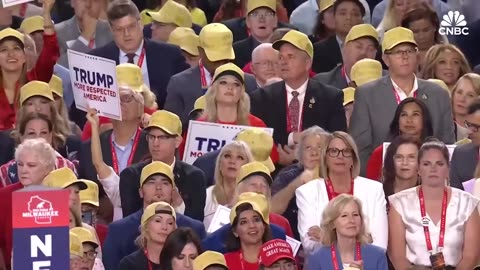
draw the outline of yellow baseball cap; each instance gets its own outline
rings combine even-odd
[[[382,77],[383,70],[382,65],[379,61],[372,59],[366,59],[368,58],[357,61],[352,67],[350,74],[351,80],[354,81],[357,87],[361,86],[367,83],[378,79]]]
[[[197,99],[194,104],[194,110],[204,110],[206,106],[206,99],[204,95],[203,95]]]
[[[141,68],[134,64],[129,63],[125,63],[116,66],[116,71],[117,83],[119,87],[125,86],[131,89],[136,92],[142,92],[144,83],[142,72]]]
[[[271,185],[273,181],[273,180],[270,174],[270,170],[263,164],[260,162],[254,161],[249,163],[248,163],[241,166],[239,173],[237,177],[237,184],[241,182],[247,178],[253,175],[260,175],[265,177],[269,185]]]
[[[24,19],[21,24],[20,29],[26,34],[30,34],[37,31],[44,31],[44,20],[42,16],[32,16]]]
[[[382,51],[384,52],[392,49],[396,46],[403,43],[410,43],[416,46],[418,45],[415,41],[413,32],[410,29],[402,27],[395,27],[384,33],[384,35],[382,45]]]
[[[50,88],[49,84],[46,83],[41,81],[31,81],[21,87],[20,90],[20,105],[24,105],[22,104],[28,99],[35,96],[40,96],[48,99],[52,101],[54,100],[53,96],[52,91]]]
[[[298,49],[304,51],[312,58],[313,58],[313,46],[307,35],[303,33],[296,30],[291,30],[285,34],[282,38],[282,39],[275,41],[272,46],[274,49],[279,50],[282,45],[286,43],[289,43],[294,46]]]
[[[244,72],[236,65],[232,63],[228,63],[223,65],[222,65],[217,68],[216,69],[213,76],[213,81],[216,81],[220,76],[227,75],[231,75],[237,77],[242,83],[243,85],[244,81]]]
[[[316,0],[319,2],[317,3],[319,7],[319,12],[322,12],[331,7],[332,7],[335,1],[336,0]]]
[[[378,46],[379,40],[379,38],[378,33],[374,27],[370,24],[359,24],[354,26],[350,29],[350,30],[345,39],[345,43],[347,43],[354,40],[365,37],[369,37],[375,40]]]
[[[141,225],[145,225],[145,224],[149,219],[157,214],[171,214],[176,221],[176,213],[173,207],[169,204],[165,202],[155,202],[146,207],[142,215],[141,220]],[[168,208],[166,209],[156,210],[159,208]]]
[[[168,43],[176,45],[180,47],[184,51],[191,55],[195,56],[199,55],[198,49],[199,43],[199,38],[191,28],[183,27],[178,27],[169,34]]]
[[[61,78],[56,75],[53,74],[51,79],[49,83],[49,86],[52,92],[53,93],[60,97],[63,97],[63,82]]]
[[[94,182],[89,180],[83,180],[82,182],[86,184],[87,188],[83,190],[80,191],[79,195],[81,204],[87,203],[97,207],[99,207],[99,189],[98,185]]]
[[[434,83],[446,90],[450,93],[450,91],[448,87],[444,81],[439,79],[435,79],[431,78],[431,79],[426,80]]]
[[[248,128],[240,132],[239,132],[235,138],[236,141],[242,141],[246,143],[249,147],[253,156],[254,160],[261,163],[266,166],[269,170],[271,172],[275,171],[275,167],[273,162],[270,157],[271,152],[274,145],[273,137],[262,129],[258,128]]]
[[[276,0],[249,0],[251,1],[247,1],[247,14],[248,14],[258,8],[265,7],[270,9],[274,12],[276,13]]]
[[[61,188],[66,188],[72,185],[77,185],[81,191],[87,189],[87,184],[82,181],[78,179],[74,172],[70,168],[64,167],[52,171],[45,177],[42,184],[48,187]]]
[[[235,54],[233,48],[233,35],[230,29],[227,28],[224,24],[218,23],[211,23],[203,27],[199,35],[199,40],[200,44],[199,47],[203,48],[208,59],[213,62],[223,60],[235,60]]]
[[[12,37],[18,39],[24,46],[24,34],[23,34],[18,31],[11,28],[7,28],[5,29],[0,31],[0,41],[1,41],[6,38]]]
[[[74,233],[78,237],[82,244],[84,243],[88,243],[93,244],[95,248],[99,246],[99,243],[95,235],[89,230],[85,228],[81,227],[75,227],[70,229],[70,232]]]
[[[222,266],[228,269],[224,255],[220,253],[213,251],[205,251],[194,259],[193,264],[193,270],[204,270],[208,267],[213,265],[217,265]]]
[[[258,212],[262,218],[265,223],[269,224],[269,207],[267,198],[263,194],[259,194],[254,192],[246,192],[241,194],[240,194],[238,198],[238,202],[235,204],[230,213],[230,222],[232,225],[237,215],[237,207],[245,203],[247,203],[251,205],[254,211]]]
[[[344,97],[343,106],[345,106],[350,103],[354,101],[355,88],[353,87],[348,87],[343,89]]]
[[[70,230],[69,233],[69,245],[70,255],[74,255],[76,256],[83,257],[83,246],[81,241],[77,234],[76,234]]]
[[[182,124],[180,118],[175,114],[165,110],[160,110],[152,113],[148,126],[144,129],[148,129],[154,127],[159,128],[170,135],[182,136]]]
[[[192,27],[192,17],[190,11],[183,5],[176,2],[172,0],[168,0],[158,12],[147,12],[147,15],[151,17],[154,21],[167,24],[173,24],[180,27]]]
[[[144,185],[143,184],[150,176],[158,174],[164,175],[166,177],[171,181],[172,186],[175,186],[174,174],[173,173],[172,167],[160,161],[153,161],[153,162],[147,165],[142,169],[141,173],[140,182],[140,186]]]

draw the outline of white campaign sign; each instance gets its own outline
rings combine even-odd
[[[382,168],[383,166],[384,161],[386,154],[386,152],[390,144],[390,142],[384,142],[383,144],[382,163]],[[448,149],[449,153],[449,159],[451,160],[454,150],[457,145],[453,144],[454,145],[446,145]]]
[[[68,50],[68,57],[70,74],[76,107],[81,110],[85,111],[89,108],[95,108],[100,116],[104,116],[116,120],[121,120],[120,96],[116,81],[116,62],[112,60],[77,52],[72,50]]]
[[[4,8],[17,5],[25,3],[31,2],[34,0],[2,0],[2,5]]]
[[[234,139],[238,133],[245,129],[252,128],[256,128],[256,127],[233,125],[229,125],[196,121],[190,121],[187,134],[183,159],[184,162],[191,164],[200,156],[206,153],[217,150],[234,140]],[[273,135],[273,128],[261,128],[269,134]]]

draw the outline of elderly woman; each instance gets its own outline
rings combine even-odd
[[[241,166],[254,160],[249,148],[244,142],[238,141],[234,141],[222,148],[216,161],[215,172],[215,185],[209,187],[206,191],[206,200],[204,212],[204,221],[205,228],[208,228],[219,205],[226,205],[230,204],[234,195],[237,183],[237,177],[240,171]]]
[[[55,151],[50,144],[41,138],[26,140],[18,146],[15,152],[15,159],[17,162],[19,182],[0,189],[0,203],[3,207],[2,213],[3,217],[0,221],[0,244],[0,248],[3,253],[7,268],[10,267],[12,246],[12,193],[18,190],[31,185],[41,185],[44,179],[51,171],[55,169],[55,164],[57,156]]]
[[[193,261],[201,252],[200,240],[193,230],[190,228],[178,228],[170,234],[167,238],[163,249],[160,255],[160,261],[162,262],[160,270],[193,270]]]
[[[322,215],[322,221],[320,226],[323,232],[322,241],[323,247],[313,253],[308,259],[307,270],[369,269],[384,270],[388,269],[387,261],[384,249],[370,244],[371,240],[370,236],[366,227],[366,221],[362,211],[362,204],[359,199],[351,195],[346,194],[342,194],[329,202]]]
[[[140,229],[141,233],[136,242],[140,249],[125,257],[120,261],[119,270],[133,270],[160,269],[160,255],[166,242],[167,237],[176,229],[176,214],[174,208],[166,202],[157,202],[151,204],[145,208],[144,212],[141,218],[141,224]]]
[[[286,217],[292,226],[295,238],[299,239],[297,224],[297,215],[298,209],[295,196],[295,190],[302,185],[310,181],[319,177],[320,153],[329,134],[321,128],[316,125],[305,130],[301,133],[299,142],[297,146],[297,158],[299,162],[291,165],[280,171],[273,182],[271,187],[272,195],[272,205],[271,211],[275,213],[280,214]]]
[[[25,115],[18,119],[19,121],[14,132],[12,132],[12,136],[20,143],[23,143],[25,140],[37,138],[42,138],[52,146],[54,141],[60,141],[64,140],[63,134],[55,133],[51,120],[45,115],[40,113],[33,112]],[[15,183],[19,181],[18,169],[19,165],[15,158],[7,163],[0,166],[0,187],[2,187]],[[67,167],[75,171],[75,166],[71,161],[61,156],[57,151],[56,154],[55,168],[60,168]]]
[[[327,138],[326,145],[321,152],[321,178],[309,182],[299,187],[296,191],[296,196],[298,209],[298,228],[304,249],[307,253],[311,253],[316,246],[321,246],[322,233],[319,226],[322,221],[322,214],[329,201],[342,193],[347,193],[358,197],[365,207],[364,212],[369,221],[368,228],[372,235],[374,244],[383,248],[387,248],[388,228],[386,206],[386,202],[383,190],[382,184],[376,181],[365,178],[359,176],[360,168],[360,162],[357,147],[352,137],[346,133],[337,131]]]

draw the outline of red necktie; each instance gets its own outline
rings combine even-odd
[[[298,91],[292,91],[292,93],[291,93],[293,97],[289,104],[289,114],[288,116],[290,121],[289,122],[291,126],[290,128],[291,132],[298,132],[299,126],[299,113],[300,105],[298,97],[299,93]]]

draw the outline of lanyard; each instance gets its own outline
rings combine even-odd
[[[240,261],[241,270],[246,270],[245,266],[245,262],[242,251],[240,249],[239,253],[239,257]],[[257,263],[258,265],[258,262]]]
[[[336,197],[335,195],[335,191],[334,190],[333,185],[330,179],[326,179],[325,181],[327,193],[329,200],[330,201]],[[353,196],[354,186],[354,181],[352,178],[351,183],[351,191],[347,193]]]
[[[422,218],[422,223],[424,231],[427,249],[432,255],[433,249],[431,239],[429,231],[428,222],[425,223],[423,222],[426,218],[425,201],[423,191],[421,186],[419,189],[419,197],[420,207]],[[447,201],[448,193],[446,188],[444,191],[442,205],[441,220],[439,238],[438,246],[437,251],[444,247],[444,239],[446,223],[446,219]]]
[[[28,7],[26,3],[22,4],[21,4],[19,12],[19,16],[23,18],[25,17],[26,13]]]
[[[299,113],[300,117],[298,125],[298,130],[293,130],[293,129],[290,122],[291,122],[290,119],[289,115],[290,115],[289,105],[288,98],[288,91],[286,91],[287,95],[286,104],[286,113],[287,129],[287,133],[295,132],[299,132],[302,131],[303,117],[303,108],[302,104],[300,104],[299,109]]]
[[[338,263],[337,259],[335,246],[332,243],[331,248],[331,252],[332,262],[334,269],[334,270],[338,270],[340,269]],[[358,241],[356,244],[356,260],[358,261],[362,260],[361,253],[360,244]]]
[[[148,250],[146,249],[144,249],[144,253],[146,257],[148,266],[148,270],[153,270],[153,268],[148,256]]]
[[[345,68],[344,64],[341,69],[341,74],[342,78],[346,81],[347,85],[349,84],[349,79],[347,79]]]
[[[393,88],[393,93],[394,93],[397,105],[400,104],[401,100],[399,95],[397,91],[396,92],[395,88]],[[417,92],[416,90],[413,94],[413,97],[416,98],[417,98]]]
[[[141,69],[144,61],[145,54],[146,52],[145,47],[143,48],[138,60],[137,64]]]
[[[200,71],[201,87],[204,90],[208,89],[208,86],[206,78],[205,69],[203,64],[201,60],[199,60],[199,64],[198,66]]]
[[[140,129],[137,129],[134,139],[133,145],[127,162],[127,166],[131,165],[135,154],[138,143],[140,137],[141,131]],[[119,168],[118,159],[116,153],[115,148],[112,137],[111,135],[110,137],[111,151],[113,168],[116,174],[119,175]]]

